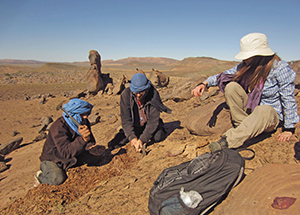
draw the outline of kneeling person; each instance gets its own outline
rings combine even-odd
[[[122,93],[121,96],[120,106],[122,126],[126,137],[131,144],[131,145],[135,147],[136,151],[141,151],[144,143],[145,145],[150,139],[154,142],[158,142],[163,140],[166,136],[167,132],[166,131],[162,120],[159,113],[163,111],[171,114],[171,110],[165,106],[162,102],[158,92],[153,86],[144,74],[140,73],[136,73],[131,80],[130,87],[125,89]]]
[[[40,183],[44,183],[54,185],[62,184],[67,178],[66,171],[77,163],[77,157],[95,146],[95,139],[91,131],[90,124],[87,118],[93,107],[90,103],[76,98],[71,100],[63,106],[64,110],[74,118],[81,126],[77,126],[75,122],[65,113],[55,121],[51,127],[47,138],[44,144],[42,153],[40,157],[41,162],[40,169],[35,176],[36,180],[35,187]]]

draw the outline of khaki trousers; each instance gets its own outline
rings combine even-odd
[[[265,105],[257,106],[254,110],[250,115],[247,114],[245,106],[247,102],[248,97],[244,90],[237,82],[231,82],[225,86],[225,98],[226,102],[229,107],[231,115],[232,122],[235,128],[231,128],[223,134],[225,135],[228,143],[229,148],[235,148],[241,146],[245,141],[249,139],[257,136],[265,131],[270,132],[276,128],[279,123],[279,118],[277,113],[273,107],[269,105]]]

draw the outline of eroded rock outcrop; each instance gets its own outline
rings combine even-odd
[[[163,73],[156,69],[152,68],[152,71],[151,71],[149,79],[154,86],[157,87],[166,87],[169,83],[169,77],[167,76]]]
[[[96,51],[94,50],[90,50],[89,54],[90,66],[91,64],[90,68],[86,74],[86,78],[87,88],[88,93],[95,95],[102,89],[104,89],[104,84],[101,75],[101,58],[100,54]]]

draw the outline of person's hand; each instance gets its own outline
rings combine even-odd
[[[136,151],[139,152],[142,150],[143,145],[142,141],[137,139],[138,138],[135,138],[131,140],[131,146],[135,147]]]
[[[204,83],[197,86],[191,91],[191,95],[196,96],[194,97],[202,96],[206,88],[207,82],[202,82]]]
[[[90,131],[86,125],[81,125],[78,127],[78,131],[79,133],[82,137],[85,142],[88,142],[90,140],[90,136],[91,132]]]
[[[277,136],[278,140],[281,141],[289,141],[293,134],[291,134],[293,133],[289,131],[285,131],[283,132],[278,135]]]

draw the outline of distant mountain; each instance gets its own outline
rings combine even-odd
[[[27,64],[38,65],[47,63],[47,62],[32,60],[23,60],[7,59],[0,59],[0,64],[4,64],[19,65],[23,65]]]
[[[54,72],[58,71],[62,72],[69,71],[85,71],[86,69],[87,68],[83,67],[66,63],[47,63],[37,69],[35,70],[38,71],[45,71]]]
[[[169,70],[176,74],[180,75],[179,74],[183,75],[187,73],[197,73],[201,72],[201,74],[206,75],[210,75],[219,73],[231,68],[235,66],[238,62],[232,61],[227,61],[219,60],[214,58],[206,57],[188,57],[174,64],[172,68]]]
[[[179,62],[179,60],[171,59],[172,58],[154,57],[127,57],[129,58],[120,59],[115,61],[113,60],[103,60],[102,63],[104,65],[136,65],[134,64],[141,65],[146,65],[153,64],[158,65],[156,64],[167,65],[171,65],[177,62]]]
[[[122,65],[140,63],[148,65],[149,64],[154,64],[171,65],[180,61],[173,59],[169,58],[157,57],[128,57],[128,58],[116,60],[117,61],[111,60],[103,60],[101,61],[102,65]],[[23,64],[21,65],[28,64],[45,64],[50,62],[41,61],[29,60],[4,59],[0,59],[0,64],[11,64],[18,65]],[[80,62],[62,62],[65,64],[70,64],[78,66],[89,66],[89,62],[87,61],[84,61]]]

